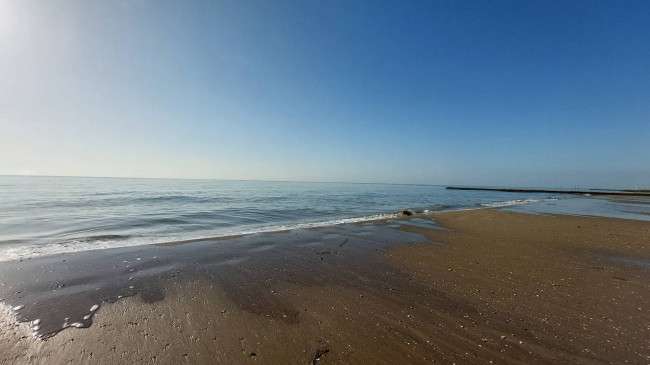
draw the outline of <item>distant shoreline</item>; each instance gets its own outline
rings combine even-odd
[[[602,195],[632,196],[650,196],[650,191],[644,190],[635,191],[631,190],[614,191],[608,190],[609,191],[587,190],[558,190],[536,189],[503,188],[487,188],[467,187],[447,186],[446,189],[453,190],[466,190],[489,191],[514,192],[541,193],[568,194],[579,194]]]

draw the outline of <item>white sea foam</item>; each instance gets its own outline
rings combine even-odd
[[[144,245],[149,244],[158,244],[172,242],[187,241],[255,234],[322,227],[371,221],[398,217],[396,213],[391,213],[349,218],[338,219],[318,222],[309,222],[279,225],[272,225],[246,230],[228,232],[223,234],[205,235],[200,236],[194,235],[163,237],[135,237],[131,239],[121,240],[98,240],[90,242],[86,239],[71,240],[64,243],[66,244],[56,243],[37,245],[24,245],[4,248],[0,250],[0,261],[9,261],[42,256],[46,256],[64,253],[77,252]]]
[[[540,202],[544,201],[548,201],[557,200],[556,198],[552,198],[548,199],[523,199],[504,201],[499,202],[485,203],[481,204],[482,206],[487,207],[494,208],[511,206],[528,204]]]
[[[17,329],[21,333],[26,335],[30,334],[36,338],[36,334],[32,328],[32,323],[19,322],[17,318],[17,314],[14,309],[10,306],[4,303],[0,303],[0,326],[8,328],[10,326]]]

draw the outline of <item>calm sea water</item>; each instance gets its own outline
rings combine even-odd
[[[446,190],[441,186],[371,184],[238,181],[92,178],[0,176],[0,261],[66,252],[165,242],[306,227],[320,226],[368,220],[404,209],[420,211],[436,211],[479,207],[486,204],[505,205],[524,203],[526,199],[544,200],[552,197],[548,194],[528,194],[499,192]]]

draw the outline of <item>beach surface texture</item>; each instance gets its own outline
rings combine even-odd
[[[431,214],[382,221],[246,236],[173,245],[153,245],[66,254],[2,263],[0,297],[5,305],[0,334],[0,361],[4,364],[216,364],[399,364],[404,363],[591,364],[650,363],[650,222],[600,217],[527,214],[490,209],[480,209]]]

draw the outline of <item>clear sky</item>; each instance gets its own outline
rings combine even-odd
[[[650,186],[650,1],[378,1],[186,1],[0,0],[0,174],[247,179],[571,187],[575,185],[609,187]]]

